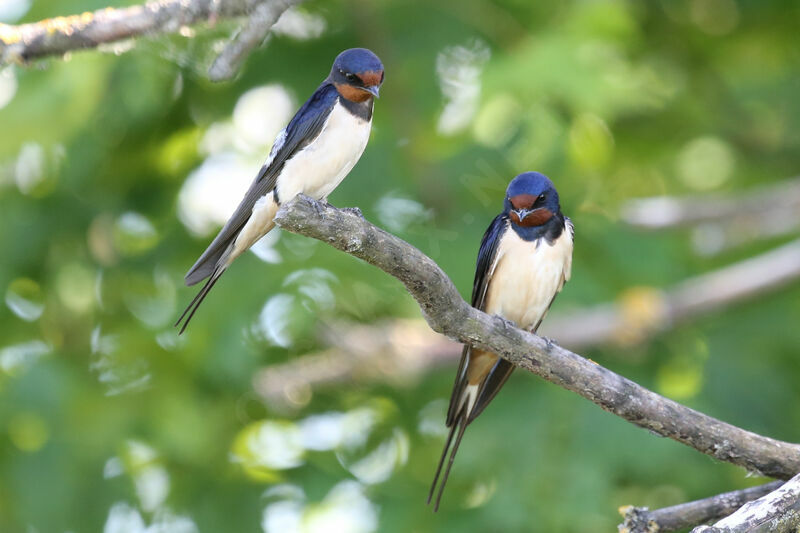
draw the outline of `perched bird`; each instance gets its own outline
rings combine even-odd
[[[571,221],[561,213],[558,194],[550,179],[538,172],[526,172],[515,177],[507,188],[503,212],[495,218],[483,236],[478,256],[472,294],[473,307],[513,322],[520,328],[535,332],[564,283],[570,278],[574,230]],[[481,413],[508,379],[515,366],[495,354],[465,345],[457,373],[446,419],[450,431],[428,497],[429,505],[455,434],[456,438],[436,498],[435,511],[439,506],[444,487],[466,427]]]
[[[276,139],[268,157],[236,210],[216,237],[184,277],[188,287],[206,279],[204,285],[174,325],[179,325],[185,317],[180,333],[184,331],[201,303],[219,278],[234,260],[274,227],[273,219],[281,203],[290,200],[300,193],[322,201],[341,183],[362,155],[369,139],[374,101],[384,80],[384,68],[379,58],[369,49],[356,48],[343,51],[335,60],[329,75],[303,105]]]

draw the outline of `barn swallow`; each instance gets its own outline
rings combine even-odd
[[[550,179],[538,172],[526,172],[515,177],[507,188],[503,212],[494,219],[483,236],[478,256],[472,294],[472,306],[487,313],[500,316],[522,328],[535,333],[557,294],[570,277],[574,230],[571,221],[561,213],[558,194]],[[456,438],[436,497],[435,510],[437,510],[457,451],[466,428],[488,405],[509,377],[515,366],[492,353],[465,344],[457,373],[445,424],[450,430],[427,500],[430,504],[455,434]]]
[[[234,260],[274,227],[273,219],[281,204],[301,193],[323,202],[347,175],[360,158],[369,140],[374,101],[384,80],[384,68],[379,58],[368,49],[355,48],[343,51],[336,58],[328,76],[278,135],[267,159],[236,210],[216,237],[184,277],[186,285],[190,286],[207,279],[204,285],[174,325],[179,325],[185,317],[180,333],[184,331],[200,305],[216,282]]]

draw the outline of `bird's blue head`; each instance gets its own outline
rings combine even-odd
[[[384,68],[380,60],[372,51],[362,48],[353,48],[341,52],[335,60],[329,78],[341,96],[351,101],[362,102],[370,98],[379,96],[379,91],[384,79]]]
[[[519,175],[511,181],[507,189],[504,205],[506,213],[515,225],[523,227],[536,227],[544,225],[560,212],[559,196],[552,181],[543,174],[536,172],[527,172]]]

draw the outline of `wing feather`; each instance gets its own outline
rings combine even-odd
[[[508,218],[504,213],[495,217],[483,236],[478,255],[471,302],[472,306],[480,310],[484,310],[486,296],[490,280],[496,265],[496,259],[498,247],[504,233],[508,228]],[[472,349],[471,345],[465,345],[463,351],[452,394],[448,411],[447,420],[448,427],[452,425],[459,411],[459,405],[463,390],[466,385],[466,369]]]
[[[466,402],[462,401],[468,381],[467,373],[473,348],[469,345],[465,345],[462,352],[462,356],[456,376],[447,416],[446,425],[451,429],[445,446],[442,452],[428,497],[428,504],[432,500],[449,451],[449,459],[442,478],[436,498],[434,510],[438,510],[444,489],[463,435],[467,426],[471,421],[470,414],[475,410]],[[498,247],[503,234],[508,229],[508,218],[502,214],[494,219],[483,236],[478,256],[472,295],[472,306],[484,310],[487,289],[496,264]],[[453,436],[457,436],[453,444]]]

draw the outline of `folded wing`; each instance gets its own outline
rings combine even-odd
[[[185,276],[186,285],[191,286],[211,276],[218,267],[238,234],[249,218],[257,201],[275,188],[278,177],[285,163],[316,138],[320,134],[338,96],[335,87],[329,84],[323,84],[304,104],[276,140],[267,160],[260,170],[238,207],[222,229]]]

